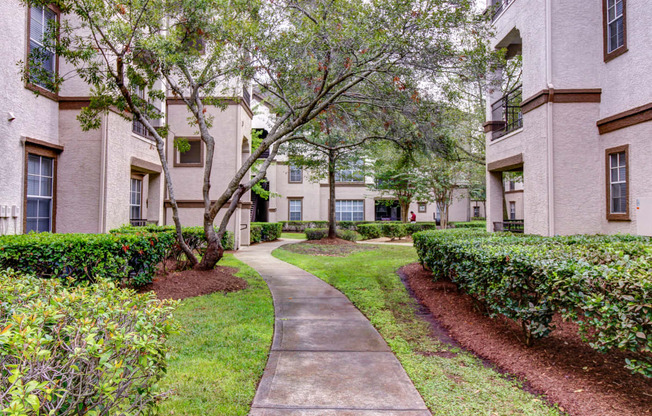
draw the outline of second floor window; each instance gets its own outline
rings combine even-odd
[[[289,182],[294,183],[298,183],[302,182],[302,169],[303,168],[290,165],[289,172]]]
[[[625,40],[624,4],[624,0],[606,0],[607,4],[607,52],[612,53],[617,49],[624,46]]]
[[[30,58],[30,74],[34,83],[43,87],[47,87],[46,80],[49,78],[54,78],[56,71],[56,57],[54,52],[46,46],[47,44],[46,38],[48,31],[53,29],[57,21],[57,13],[50,8],[41,6],[35,7],[30,8],[29,28],[30,36],[29,50]]]
[[[363,171],[364,163],[361,159],[355,162],[344,168],[340,169],[335,172],[335,182],[364,182],[364,173]]]

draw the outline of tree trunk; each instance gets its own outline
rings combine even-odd
[[[336,226],[336,210],[335,177],[335,164],[336,158],[334,150],[329,150],[328,155],[328,171],[329,193],[329,200],[328,223],[328,238],[333,239],[337,237]]]
[[[408,217],[409,211],[408,213],[410,202],[405,200],[399,199],[399,204],[401,208],[401,220],[404,224],[408,222]]]

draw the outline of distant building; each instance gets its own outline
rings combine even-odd
[[[509,57],[522,55],[522,85],[508,92],[496,91],[489,97],[486,128],[487,136],[487,216],[489,229],[504,220],[503,172],[523,171],[522,214],[526,233],[545,235],[588,233],[612,233],[652,234],[652,87],[652,51],[650,47],[652,11],[648,0],[605,0],[583,1],[547,0],[492,0],[487,3],[492,14],[495,37],[492,42],[495,48],[505,48]]]

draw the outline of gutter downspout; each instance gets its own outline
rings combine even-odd
[[[105,204],[106,198],[106,177],[107,155],[108,151],[107,147],[108,139],[108,116],[106,113],[103,117],[103,127],[101,131],[101,138],[100,183],[99,208],[98,231],[100,233],[105,233],[105,220],[106,208]]]
[[[552,77],[552,0],[546,0],[546,81],[549,92],[549,99],[547,105],[547,165],[548,209],[548,236],[555,236],[555,209],[554,186],[554,150],[553,113],[554,89]]]

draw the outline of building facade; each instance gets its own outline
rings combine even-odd
[[[489,95],[486,128],[487,135],[487,217],[489,230],[504,219],[503,172],[523,171],[523,217],[526,234],[554,235],[612,233],[652,234],[652,143],[652,75],[648,69],[652,61],[652,49],[650,45],[652,10],[646,0],[603,0],[581,1],[549,0],[490,0],[488,4],[495,31],[493,47],[506,50],[508,58],[520,55],[522,59],[522,85],[509,91],[496,91]]]
[[[10,0],[9,4],[0,16],[0,43],[7,46],[0,67],[0,133],[0,235],[47,231],[62,233],[103,233],[125,224],[153,223],[162,225],[171,223],[160,159],[153,139],[149,137],[143,126],[112,111],[103,114],[99,130],[83,131],[77,118],[82,108],[90,104],[89,86],[75,76],[66,80],[57,93],[22,79],[19,62],[26,62],[30,49],[39,47],[49,21],[67,19],[54,7],[27,7],[17,0]],[[200,200],[203,174],[202,146],[193,141],[194,130],[188,126],[186,108],[170,97],[166,103],[156,103],[170,127],[170,144],[174,138],[183,136],[194,144],[190,151],[181,156],[174,154],[171,143],[167,150],[177,194],[180,203],[182,224],[190,226],[202,224],[203,212],[196,207]],[[214,117],[213,130],[219,148],[214,163],[213,191],[215,195],[224,189],[227,182],[250,150],[251,109],[244,99],[246,92],[240,88],[240,97],[234,98],[224,110],[211,108]],[[235,233],[236,245],[248,243],[249,204],[245,201],[229,223],[229,230]],[[64,74],[73,71],[63,60],[52,54],[42,65],[49,71]]]
[[[254,211],[258,212],[256,220],[275,222],[280,221],[328,221],[329,188],[327,180],[314,180],[308,171],[292,166],[280,157],[270,167],[267,173],[268,189],[273,195],[267,202],[254,196]],[[401,209],[395,198],[370,189],[373,178],[355,175],[350,172],[337,172],[336,177],[336,220],[341,221],[401,221]],[[484,201],[470,201],[468,189],[460,188],[454,191],[453,201],[449,209],[449,222],[465,222],[474,217],[484,217]],[[415,212],[417,222],[440,221],[440,214],[435,204],[416,201],[410,204],[409,211]]]

